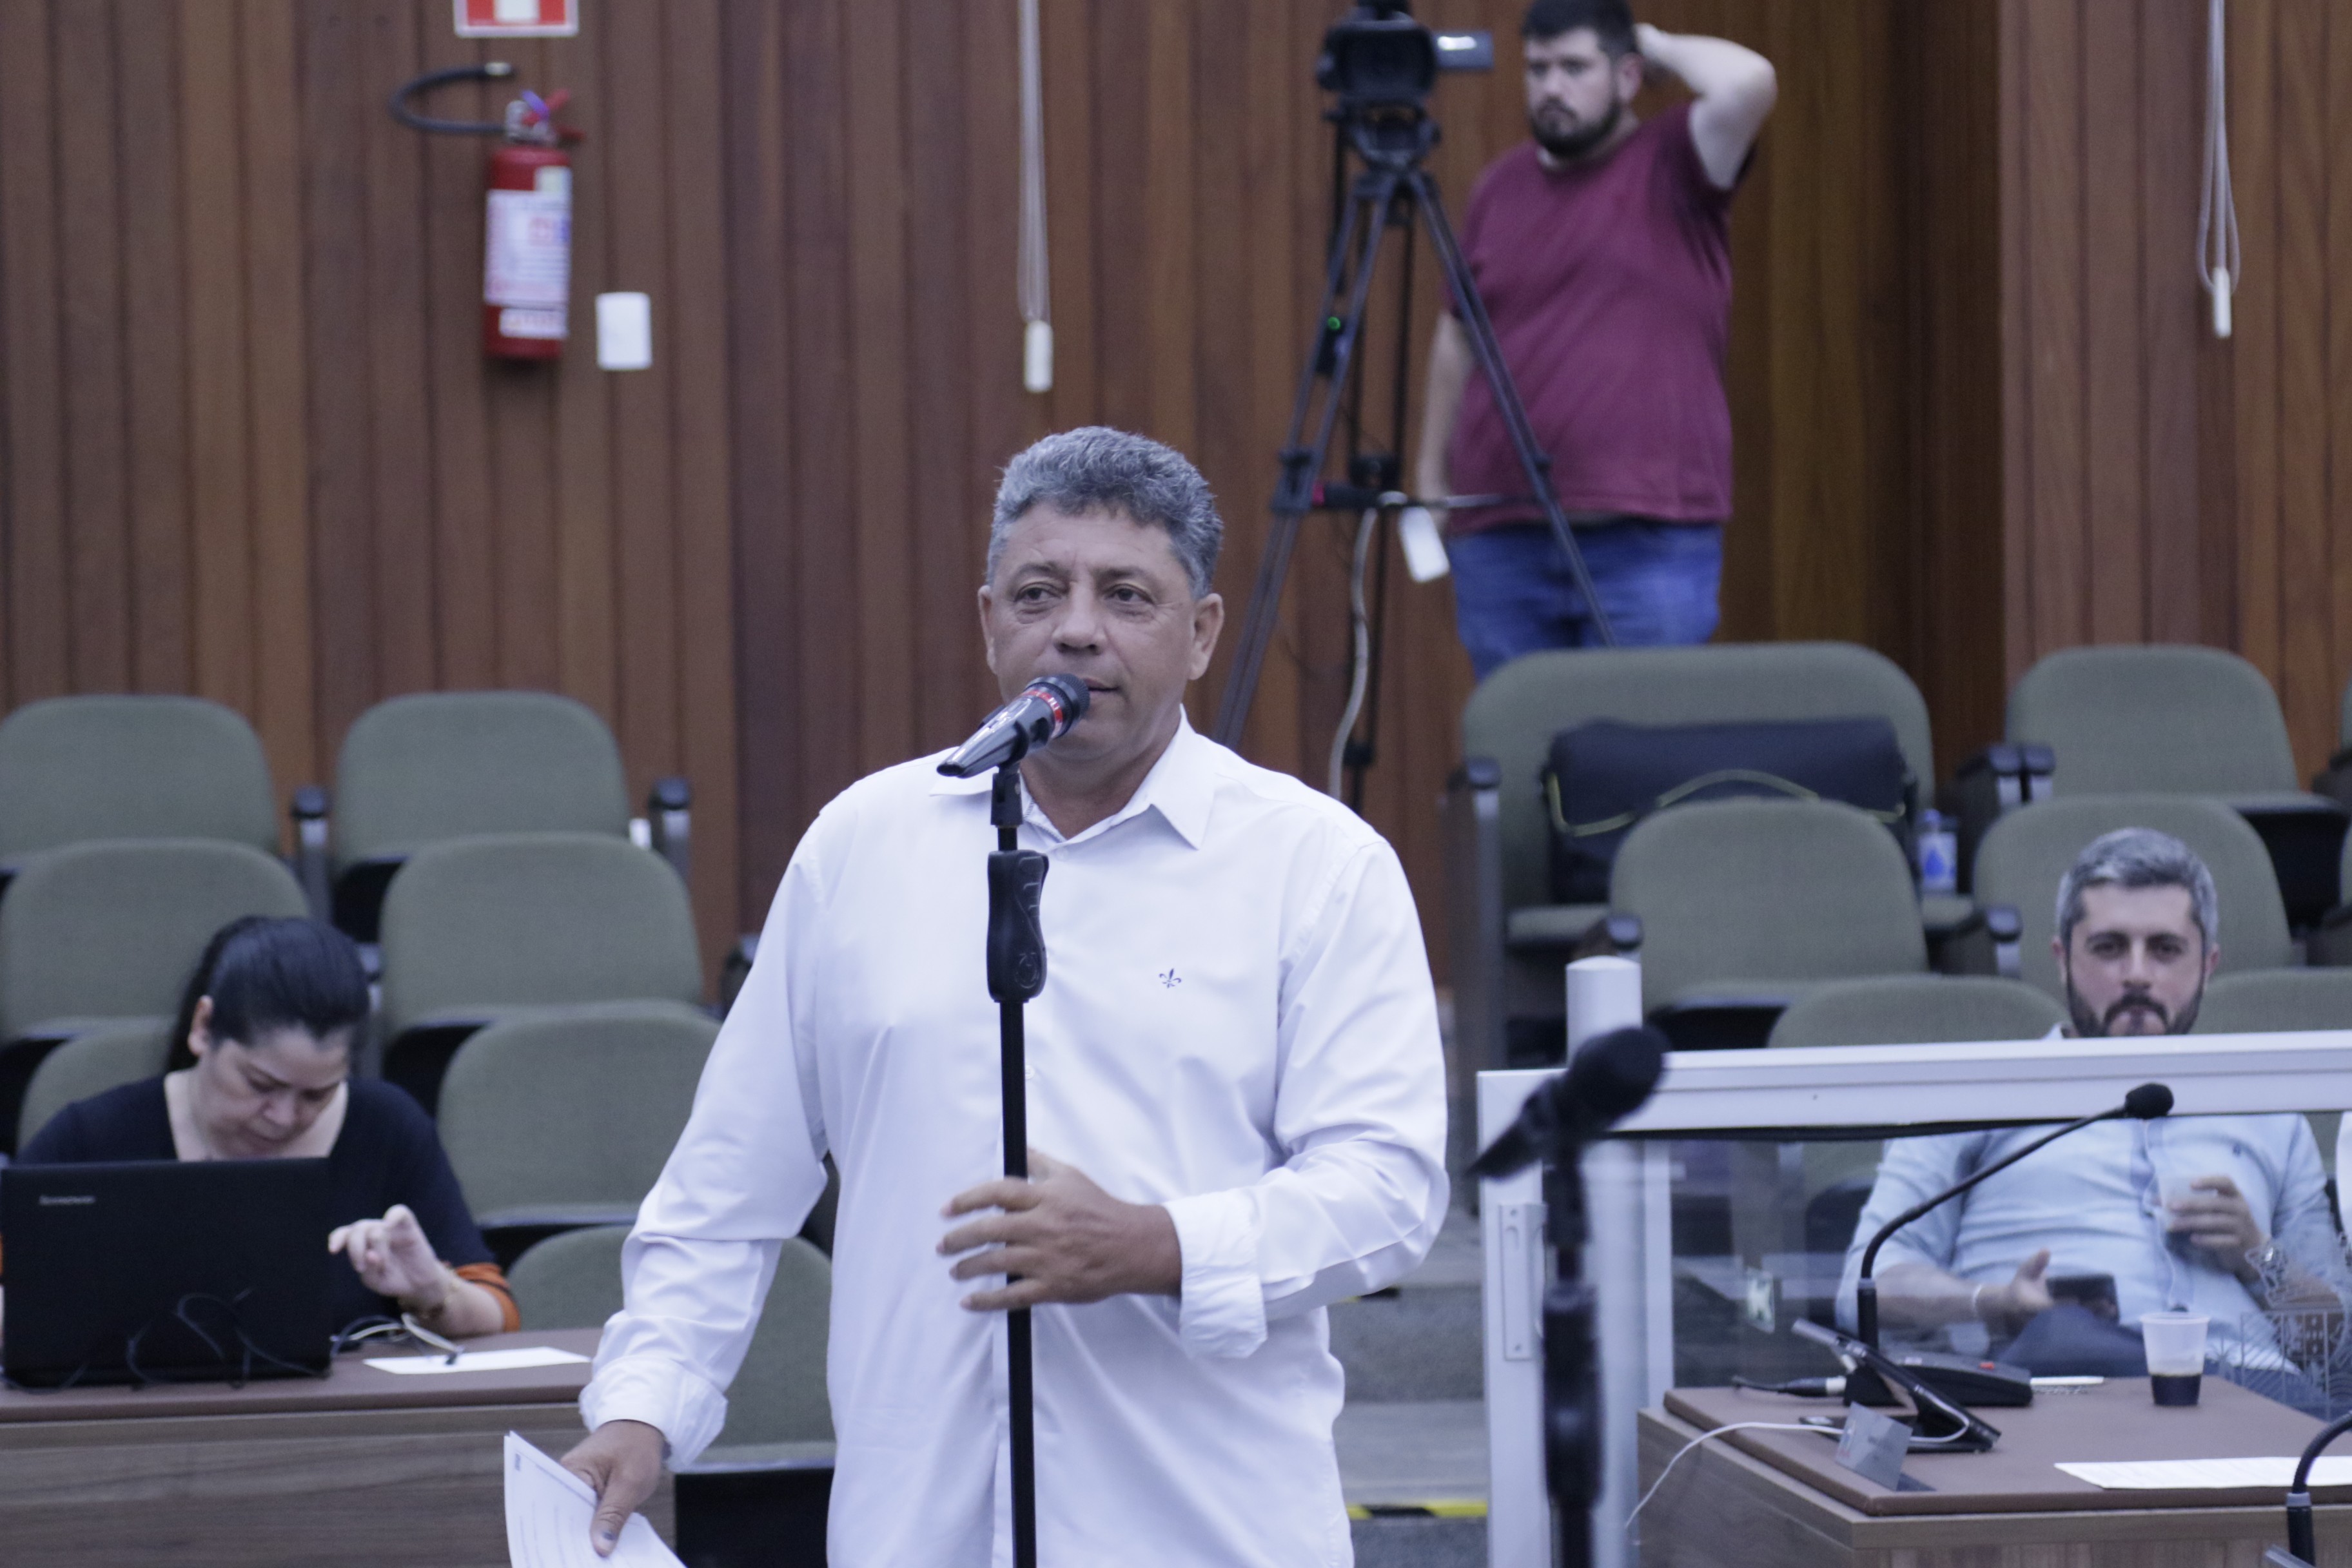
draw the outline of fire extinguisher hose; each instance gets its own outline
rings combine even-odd
[[[427,117],[413,111],[408,100],[432,89],[459,81],[505,79],[515,74],[512,64],[494,61],[443,68],[421,75],[398,87],[389,98],[389,110],[394,118],[406,127],[424,132],[467,135],[501,135],[507,129],[502,121],[457,121]]]

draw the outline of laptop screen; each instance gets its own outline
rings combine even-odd
[[[224,1381],[323,1373],[331,1356],[329,1193],[326,1160],[275,1160],[15,1165],[0,1171],[0,1234],[5,1247],[5,1322],[0,1361],[11,1383],[51,1388],[82,1383]]]

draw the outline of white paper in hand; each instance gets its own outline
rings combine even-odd
[[[684,1568],[642,1515],[631,1515],[611,1556],[597,1557],[590,1535],[595,1496],[585,1483],[511,1430],[504,1439],[504,1501],[512,1568]]]

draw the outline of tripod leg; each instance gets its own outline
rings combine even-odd
[[[1398,175],[1376,170],[1361,177],[1343,228],[1334,246],[1315,341],[1302,372],[1282,459],[1282,470],[1274,504],[1274,519],[1220,706],[1213,738],[1226,745],[1238,747],[1279,613],[1280,601],[1299,523],[1313,506],[1315,487],[1328,451],[1347,376],[1360,338],[1368,295],[1383,236],[1386,212],[1396,193]],[[1348,296],[1345,312],[1334,318],[1334,308],[1344,288]],[[1318,409],[1315,389],[1328,381],[1329,388]],[[1311,417],[1315,427],[1310,442],[1299,444]]]
[[[1547,521],[1567,558],[1579,590],[1603,645],[1614,648],[1618,641],[1549,478],[1549,460],[1538,445],[1521,397],[1505,363],[1492,323],[1428,174],[1417,167],[1403,177],[1427,222],[1440,267],[1460,306],[1475,359],[1486,377],[1531,490],[1543,507]]]

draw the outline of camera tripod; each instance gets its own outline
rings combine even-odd
[[[1444,280],[1451,289],[1478,370],[1486,377],[1528,484],[1567,561],[1601,644],[1614,647],[1617,641],[1549,476],[1551,460],[1538,446],[1481,297],[1423,162],[1439,137],[1437,125],[1417,101],[1352,107],[1344,101],[1334,113],[1340,161],[1350,147],[1364,164],[1334,226],[1316,337],[1300,377],[1272,504],[1273,523],[1262,555],[1213,734],[1222,743],[1237,746],[1253,704],[1302,520],[1319,506],[1374,515],[1404,504],[1394,455],[1402,446],[1407,357],[1404,323],[1401,322],[1391,456],[1353,461],[1346,486],[1319,482],[1343,406],[1351,402],[1370,289],[1388,228],[1404,231],[1408,269],[1413,223],[1425,223]],[[1370,678],[1370,711],[1377,714],[1378,610],[1365,617],[1359,594],[1359,662]],[[1370,736],[1344,750],[1355,799],[1373,754]],[[1360,618],[1375,628],[1367,647]]]

